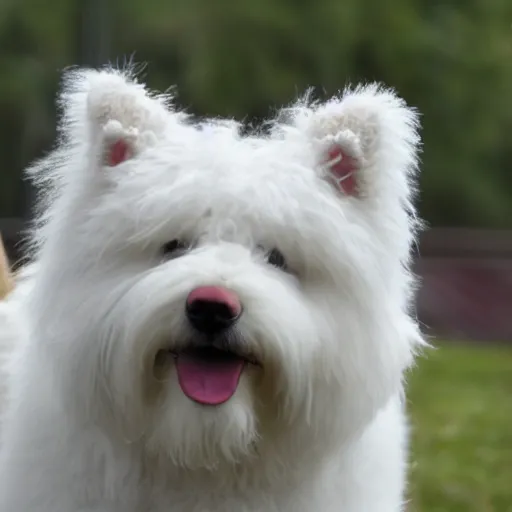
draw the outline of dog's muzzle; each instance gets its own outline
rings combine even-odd
[[[183,393],[194,402],[204,405],[220,405],[230,399],[236,392],[240,378],[247,364],[253,362],[243,350],[244,346],[240,336],[233,328],[243,313],[242,303],[235,292],[223,287],[215,286],[204,286],[196,288],[189,293],[185,305],[185,315],[191,327],[192,335],[190,341],[182,350],[173,353],[178,380]]]

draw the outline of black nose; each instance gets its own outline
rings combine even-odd
[[[205,334],[214,335],[231,327],[236,322],[240,315],[240,313],[233,310],[231,306],[224,302],[220,302],[209,300],[196,299],[194,301],[187,303],[186,310],[187,317],[192,326],[198,331]]]

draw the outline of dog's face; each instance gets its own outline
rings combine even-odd
[[[415,345],[422,341],[408,311],[411,283],[408,271],[409,250],[414,234],[409,181],[415,169],[416,115],[390,92],[373,87],[358,89],[321,106],[301,103],[286,111],[288,123],[276,123],[269,136],[240,137],[235,123],[208,123],[197,127],[122,74],[114,72],[73,73],[63,96],[68,104],[63,126],[67,143],[37,170],[52,169],[55,196],[41,231],[43,240],[34,296],[36,327],[43,335],[67,407],[77,415],[98,422],[115,434],[186,467],[212,467],[222,461],[233,462],[294,437],[314,444],[316,435],[325,440],[355,433],[400,387],[403,370],[410,364]]]

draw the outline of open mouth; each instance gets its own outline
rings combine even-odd
[[[246,358],[232,352],[222,350],[212,347],[204,347],[190,349],[174,354],[179,384],[183,392],[189,399],[204,405],[219,405],[227,401],[235,394],[243,371],[246,365],[251,362]]]

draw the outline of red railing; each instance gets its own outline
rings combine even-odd
[[[462,339],[512,342],[512,231],[463,230],[459,229],[433,229],[422,236],[420,243],[419,257],[416,263],[416,273],[421,277],[421,286],[417,299],[418,314],[425,327],[425,332],[451,339]]]

